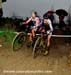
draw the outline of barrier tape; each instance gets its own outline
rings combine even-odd
[[[71,36],[71,35],[50,35],[53,37],[57,37],[60,38],[58,37],[66,38],[70,38]]]
[[[66,38],[64,37],[68,38],[69,37],[70,39],[71,35],[50,35],[53,37],[59,37],[57,38],[61,37],[59,38]],[[39,36],[41,35],[39,34],[35,34]],[[46,34],[43,35],[46,36]]]
[[[60,38],[58,37],[65,38],[63,37],[67,38],[71,38],[71,35],[50,35],[53,37],[56,37]],[[9,32],[12,33],[19,34],[21,32]],[[1,33],[6,31],[0,31],[0,33]],[[37,34],[35,35],[40,36],[40,34]],[[30,35],[30,33],[29,33],[26,35]],[[47,34],[44,34],[45,37]]]

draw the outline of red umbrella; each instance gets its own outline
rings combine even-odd
[[[53,14],[56,13],[52,10],[50,10],[46,13],[49,14]]]

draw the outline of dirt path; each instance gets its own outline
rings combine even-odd
[[[16,52],[13,52],[12,49],[5,47],[0,48],[0,75],[43,75],[43,73],[28,74],[26,73],[27,74],[23,73],[3,73],[6,71],[28,71],[26,70],[35,71],[39,71],[37,70],[44,71],[48,71],[48,73],[44,73],[44,75],[70,75],[71,73],[71,67],[68,62],[68,56],[69,52],[71,49],[70,45],[68,48],[66,45],[60,45],[62,46],[57,46],[53,48],[52,46],[49,56],[48,54],[48,56],[44,56],[40,54],[37,58],[33,59],[32,54],[32,50],[26,49],[23,48],[23,49]]]

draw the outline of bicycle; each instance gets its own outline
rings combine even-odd
[[[30,34],[30,26],[27,25],[24,31],[18,32],[16,36],[14,38],[12,44],[13,51],[16,51],[20,49],[25,45],[28,47],[29,43],[29,39],[28,38]],[[31,45],[30,46],[31,49],[34,43],[37,38],[34,38]]]
[[[47,34],[43,34],[43,37],[41,37],[41,34],[37,34],[36,32],[36,35],[32,42],[32,44],[33,46],[30,45],[30,46],[32,49],[33,53],[32,54],[34,59],[37,55],[38,55],[38,53],[42,52],[43,53],[47,47],[47,41],[46,43]],[[28,41],[27,36],[29,36],[29,33],[21,32],[19,32],[15,37],[13,40],[12,45],[13,51],[17,51],[23,47],[27,42],[28,45]]]
[[[40,52],[44,52],[44,50],[45,50],[47,46],[45,45],[47,45],[46,40],[47,35],[48,34],[44,33],[42,38],[41,35],[37,30],[35,38],[33,38],[32,44],[29,46],[31,47],[33,51],[32,56],[33,54],[33,58],[35,58],[40,50]],[[30,30],[28,26],[27,27],[24,31],[17,33],[17,34],[14,38],[12,44],[13,51],[17,51],[21,49],[22,47],[26,45],[26,47],[29,41],[28,36],[31,34],[29,32]]]

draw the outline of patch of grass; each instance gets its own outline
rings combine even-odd
[[[3,31],[1,32],[0,33],[0,38],[4,38],[2,39],[0,39],[2,42],[2,44],[6,44],[4,45],[8,44],[7,45],[11,43],[12,42],[14,37],[15,37],[16,33],[15,35],[14,31],[5,29],[0,31]]]

